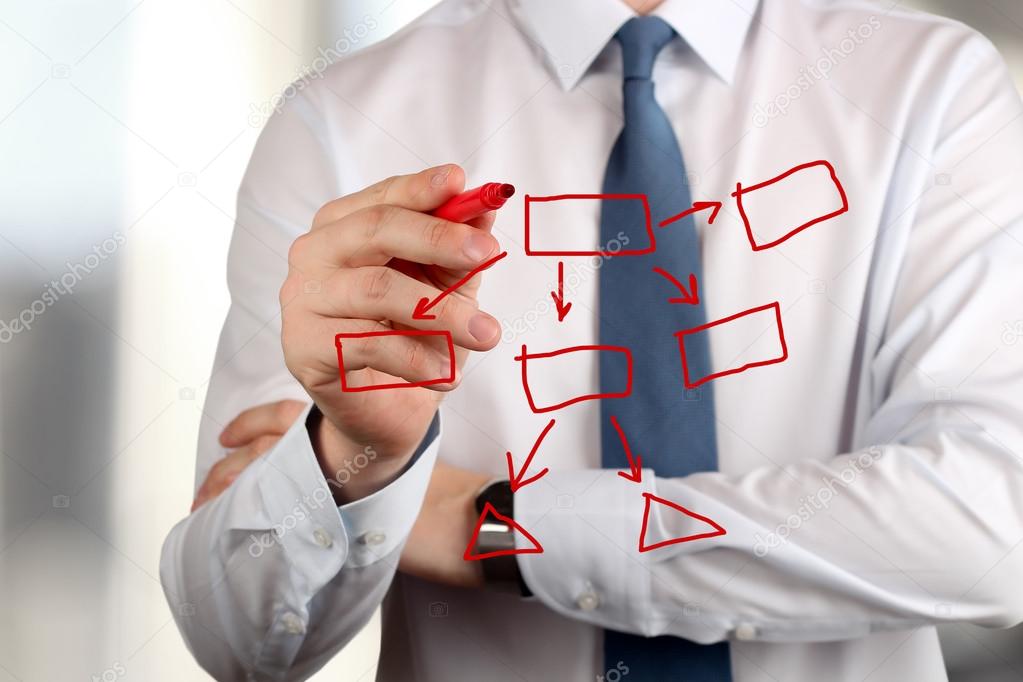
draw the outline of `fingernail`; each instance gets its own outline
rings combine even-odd
[[[452,169],[452,165],[445,165],[436,171],[431,177],[430,181],[433,186],[437,187],[443,185],[445,182]]]
[[[469,332],[474,338],[482,343],[488,342],[494,338],[499,331],[499,326],[496,320],[488,315],[481,313],[477,313],[469,320],[468,327]]]
[[[489,255],[494,251],[493,244],[493,238],[479,231],[475,231],[463,242],[463,251],[467,257],[474,261],[480,261]]]

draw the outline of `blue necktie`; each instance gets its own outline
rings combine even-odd
[[[659,267],[686,283],[691,272],[702,283],[700,247],[692,216],[656,230],[656,250],[649,254],[608,257],[600,268],[600,344],[629,347],[634,358],[633,392],[628,398],[601,400],[603,468],[629,468],[623,445],[609,418],[615,415],[634,452],[661,477],[675,477],[718,468],[712,394],[710,384],[685,392],[676,332],[697,326],[707,321],[703,304],[669,304],[667,299],[680,294],[652,270]],[[659,17],[643,16],[626,21],[615,36],[622,48],[624,79],[624,127],[615,143],[607,167],[603,190],[604,194],[646,194],[653,224],[692,207],[681,152],[667,116],[655,100],[651,75],[656,56],[675,34],[672,28]],[[633,679],[646,681],[728,682],[731,678],[728,644],[702,645],[669,635],[650,638],[606,630],[604,647],[606,670],[624,663]],[[642,248],[645,237],[641,216],[634,201],[604,200],[601,217],[601,245],[620,243],[622,232],[630,237],[629,250]],[[623,364],[615,353],[601,353],[600,374],[601,392],[616,392],[626,383]],[[686,340],[686,354],[691,376],[706,376],[710,368],[706,334],[697,334]],[[637,507],[633,513],[642,514],[642,498],[637,491]]]

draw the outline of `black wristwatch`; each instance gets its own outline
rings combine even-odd
[[[524,597],[534,596],[523,580],[515,554],[504,554],[502,555],[481,559],[480,563],[486,585],[497,590],[517,593]],[[514,532],[510,525],[490,515],[480,529],[476,547],[479,554],[484,554],[515,549]],[[501,515],[514,520],[513,494],[508,480],[494,480],[483,486],[476,498],[476,510],[481,514],[488,502]]]

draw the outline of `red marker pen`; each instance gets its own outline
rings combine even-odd
[[[491,182],[476,188],[465,191],[453,197],[432,212],[431,215],[453,222],[465,223],[490,211],[502,207],[515,191],[514,185],[505,183]]]

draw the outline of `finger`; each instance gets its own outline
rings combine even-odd
[[[500,329],[498,321],[488,314],[479,310],[475,301],[453,293],[442,296],[438,289],[389,267],[373,266],[339,271],[326,283],[325,294],[310,301],[309,305],[316,312],[329,317],[371,320],[386,320],[417,329],[450,331],[456,344],[471,350],[488,350],[496,344]],[[418,310],[422,314],[417,318],[412,316]],[[420,319],[425,315],[434,319]],[[421,305],[424,298],[427,302]]]
[[[306,354],[317,365],[332,365],[336,382],[339,363],[344,375],[346,389],[356,389],[371,385],[408,383],[427,384],[428,388],[441,391],[451,390],[458,382],[457,367],[446,338],[437,335],[415,336],[394,333],[394,329],[378,323],[367,326],[360,326],[358,331],[348,332],[335,341],[341,348],[331,353],[313,338],[299,340],[301,353]]]
[[[197,492],[196,497],[192,504],[191,511],[195,510],[207,502],[217,497],[232,484],[235,479],[256,459],[266,452],[281,439],[277,436],[265,435],[257,438],[244,447],[230,453],[213,466]]]
[[[414,277],[428,281],[439,288],[444,289],[461,280],[469,270],[438,266],[426,269],[420,268],[419,272],[404,271]],[[496,217],[496,211],[492,211],[466,223],[476,229],[491,234]],[[470,298],[474,298],[482,278],[478,275],[459,287],[459,292]]]
[[[262,435],[269,434],[282,435],[288,430],[306,406],[304,402],[293,400],[283,400],[260,405],[246,410],[233,419],[221,432],[219,440],[224,447],[240,447]]]
[[[356,211],[378,204],[392,204],[416,211],[430,211],[440,206],[443,202],[461,192],[465,183],[465,173],[457,164],[443,164],[414,174],[389,177],[362,190],[345,196],[325,204],[317,213],[312,225],[314,230],[340,219]]]
[[[314,258],[328,267],[355,267],[386,264],[393,258],[458,270],[468,271],[499,252],[499,243],[489,232],[463,224],[450,222],[398,206],[379,204],[355,212],[342,219],[300,237],[292,253],[304,263]]]
[[[469,221],[466,224],[490,234],[496,219],[497,211],[488,211],[488,212],[479,217]]]

